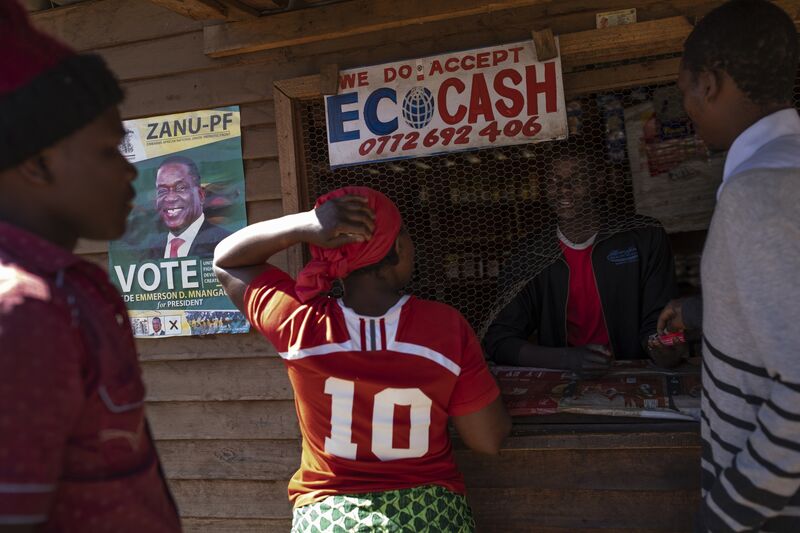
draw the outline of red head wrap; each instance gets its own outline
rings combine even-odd
[[[297,276],[296,292],[299,299],[304,302],[309,300],[321,293],[327,293],[331,288],[332,282],[337,279],[342,279],[355,270],[377,263],[387,255],[394,244],[401,228],[402,220],[399,210],[393,202],[383,194],[368,187],[350,186],[335,190],[322,196],[316,201],[315,208],[332,199],[348,195],[362,196],[367,198],[369,208],[373,210],[375,218],[375,227],[371,240],[348,244],[340,247],[327,249],[309,245],[312,259]]]

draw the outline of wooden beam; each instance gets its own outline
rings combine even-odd
[[[229,19],[236,20],[247,20],[256,18],[260,16],[260,11],[257,9],[239,0],[217,0],[220,2],[227,8],[227,14]]]
[[[680,58],[671,58],[597,69],[573,72],[564,74],[564,91],[567,99],[600,91],[605,91],[673,81],[677,80]]]
[[[543,62],[555,58],[558,54],[558,50],[556,46],[552,30],[549,27],[542,30],[532,32],[532,36],[536,52],[537,61]]]
[[[149,0],[153,3],[166,8],[183,16],[196,20],[226,20],[228,17],[228,11],[225,5],[215,0]]]
[[[259,10],[246,4],[239,0],[149,0],[153,3],[161,6],[186,17],[196,20],[227,20],[231,21],[246,20],[257,18],[260,14]]]
[[[159,9],[151,2],[123,0],[104,0],[100,2],[81,2],[58,8],[37,12],[30,18],[37,28],[66,42],[79,51],[94,50],[129,43],[147,41],[169,35],[180,35],[188,32],[202,30],[202,22],[196,21],[165,9]]]
[[[205,27],[205,53],[213,58],[298,45],[433,22],[540,4],[552,3],[552,0],[496,0],[488,3],[483,0],[439,0],[435,2],[424,0],[412,0],[404,2],[376,2],[372,0],[355,0],[339,4],[279,14],[250,21]]]
[[[255,21],[204,27],[205,53],[215,57],[307,43],[320,40],[350,36],[359,32],[384,30],[390,27],[398,27],[409,21],[416,23],[437,20],[446,15],[436,11],[444,2],[428,3],[436,6],[426,8],[427,16],[403,19],[400,13],[392,20],[384,20],[372,10],[370,19],[361,19],[361,24],[357,27],[350,28],[349,23],[329,25],[331,20],[349,20],[343,12],[332,13],[334,9],[345,10],[362,2],[358,0],[353,2],[260,19]],[[680,51],[685,40],[693,26],[684,16],[678,16],[629,25],[564,34],[559,37],[560,51],[565,69],[587,64],[616,61],[634,57],[642,57]],[[454,8],[445,16],[454,17],[472,15],[475,8],[469,10],[471,2],[465,2],[462,11]],[[483,5],[483,9],[496,8],[500,5],[511,8],[502,2]],[[543,46],[547,42],[545,33],[537,33]],[[536,0],[509,0],[508,3],[533,2]],[[306,18],[291,21],[284,18],[291,16]],[[326,9],[332,12],[327,15],[319,12]],[[308,32],[307,27],[314,27],[314,32]],[[280,25],[276,24],[278,18],[284,20]]]
[[[336,64],[326,64],[320,70],[320,80],[321,78],[320,92],[324,95],[332,95],[337,94],[339,82],[339,66]]]
[[[293,100],[296,99],[304,99],[317,98],[322,96],[320,89],[322,81],[320,74],[316,74],[283,80],[274,81],[274,86],[277,91],[284,94],[275,94],[276,107],[276,122],[280,123],[277,118],[280,114],[280,108],[286,104],[282,97],[288,97]],[[282,159],[282,153],[280,146],[281,137],[279,134],[279,159]],[[280,132],[280,126],[278,128]]]
[[[276,82],[276,90],[274,94],[279,165],[281,177],[283,215],[299,212],[303,205],[301,199],[304,193],[298,175],[299,164],[297,139],[295,136],[297,119],[292,100]],[[303,265],[303,250],[300,244],[287,248],[288,272],[291,276],[296,277]],[[314,87],[306,89],[319,95],[321,84],[321,77],[317,75],[303,78],[304,82],[313,78]],[[291,92],[292,97],[296,99],[298,92]]]
[[[605,63],[634,58],[640,58],[682,51],[683,44],[693,27],[685,17],[679,16],[633,24],[565,34],[559,37],[559,42],[563,66],[566,70],[572,67],[597,63]]]

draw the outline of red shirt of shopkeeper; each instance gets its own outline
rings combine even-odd
[[[569,346],[583,346],[591,344],[605,346],[609,345],[610,341],[603,313],[602,306],[592,265],[592,250],[596,236],[581,244],[572,243],[559,231],[559,243],[566,262],[569,268],[569,284],[566,314],[567,318],[567,342]]]
[[[0,523],[40,524],[41,530],[64,532],[171,533],[180,531],[179,519],[163,477],[143,411],[144,389],[125,305],[102,270],[55,245],[25,231],[0,222],[0,426]]]

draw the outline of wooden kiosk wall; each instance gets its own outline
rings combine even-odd
[[[423,24],[254,53],[214,59],[204,54],[203,22],[194,21],[143,0],[98,0],[34,14],[34,23],[83,51],[95,51],[105,57],[124,85],[128,97],[121,109],[125,119],[228,105],[241,105],[248,219],[251,223],[283,214],[273,85],[276,81],[315,74],[332,62],[346,68],[530,38],[530,30],[549,25],[557,35],[595,29],[595,12],[636,6],[640,21],[699,15],[721,2],[687,0],[585,1],[572,0],[527,2],[527,7]],[[148,395],[148,411],[160,452],[188,532],[288,531],[292,512],[286,498],[286,482],[299,463],[299,437],[290,387],[282,365],[272,347],[253,334],[148,340],[138,342]],[[480,458],[459,450],[459,460],[466,473],[481,531],[687,530],[693,513],[699,474],[699,447],[695,432],[682,430],[664,434],[625,431],[613,426],[554,431],[544,427],[510,439],[500,458]],[[106,267],[107,244],[83,241],[78,252]],[[642,68],[642,76],[660,80],[675,73],[677,61]],[[374,0],[374,17],[392,9],[392,0]],[[591,76],[565,75],[575,85],[592,81]],[[315,9],[304,13],[313,28]],[[288,267],[286,254],[278,258],[279,266]],[[411,4],[425,6],[422,0],[411,0]],[[652,41],[661,47],[657,31]]]

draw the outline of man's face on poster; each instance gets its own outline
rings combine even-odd
[[[152,327],[154,332],[157,333],[161,330],[161,325],[162,327],[161,320],[158,318],[153,318],[152,323]]]
[[[156,208],[161,219],[173,234],[179,234],[194,222],[203,213],[204,192],[196,178],[190,174],[189,168],[185,164],[176,163],[165,165],[159,169],[156,179]]]

